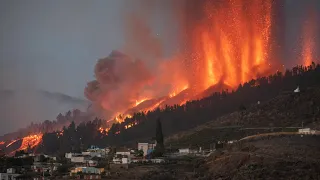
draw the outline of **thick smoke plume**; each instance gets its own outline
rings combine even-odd
[[[95,67],[95,74],[96,80],[89,82],[85,90],[85,94],[88,99],[92,101],[97,108],[103,108],[105,111],[105,113],[114,113],[118,111],[123,111],[130,106],[134,106],[137,99],[143,95],[148,93],[142,89],[148,86],[152,79],[152,75],[145,66],[143,62],[139,60],[135,60],[122,53],[117,51],[113,51],[107,58],[101,59],[98,61]]]
[[[127,11],[124,15],[125,29],[125,46],[121,49],[122,53],[115,51],[111,53],[109,57],[99,60],[95,68],[96,80],[90,82],[85,90],[86,95],[93,103],[95,112],[101,112],[104,117],[125,113],[131,114],[135,111],[144,111],[151,110],[156,107],[162,107],[166,105],[183,104],[188,100],[201,98],[223,89],[236,89],[239,85],[258,77],[284,70],[283,64],[280,60],[285,56],[279,52],[284,51],[285,16],[284,1],[262,0],[245,1],[239,0],[219,0],[215,1],[205,0],[200,1],[192,0],[171,1],[167,0],[141,0],[140,3],[129,3]],[[312,54],[310,48],[303,54]],[[309,63],[313,57],[308,57]]]

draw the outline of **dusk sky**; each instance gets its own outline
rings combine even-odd
[[[121,11],[123,11],[123,1],[115,0],[97,0],[93,1],[77,0],[62,0],[52,1],[30,0],[26,1],[12,0],[5,0],[0,2],[0,45],[1,89],[22,89],[20,88],[42,89],[54,92],[59,92],[78,97],[83,97],[83,90],[87,82],[93,78],[93,68],[98,58],[106,57],[113,49],[121,47],[123,40],[122,35],[123,33]]]
[[[0,85],[1,89],[19,89],[23,88],[36,89],[42,89],[54,92],[59,92],[78,97],[83,97],[83,90],[87,82],[93,79],[93,69],[97,59],[105,57],[113,50],[121,48],[124,44],[123,31],[123,12],[126,5],[126,1],[118,0],[96,0],[92,1],[78,0],[58,0],[52,1],[30,0],[26,1],[16,0],[3,0],[0,4],[0,66],[1,78]],[[293,33],[289,33],[287,40],[295,36],[295,31],[298,31],[298,23],[301,19],[303,12],[303,8],[306,1],[294,0],[287,0],[286,6],[287,24]],[[316,0],[309,0],[315,9],[319,9],[320,2]]]

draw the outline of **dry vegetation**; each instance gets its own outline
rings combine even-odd
[[[221,154],[217,156],[212,156],[208,158],[206,164],[209,169],[208,172],[213,178],[230,179],[320,179],[320,136],[303,136],[305,137],[297,136],[284,136],[272,137],[252,141],[244,142],[240,144],[235,144],[230,147]]]
[[[248,135],[273,131],[282,131],[286,129],[283,127],[299,127],[303,124],[304,126],[313,128],[314,129],[319,129],[320,119],[320,88],[310,88],[298,94],[292,92],[284,93],[269,101],[263,102],[260,104],[254,104],[242,111],[238,111],[221,117],[190,130],[179,133],[171,136],[166,139],[166,144],[180,145],[185,146],[189,144],[193,144],[204,145],[209,142],[215,140],[230,140],[239,139]],[[256,129],[241,129],[249,127],[252,128],[258,128]],[[269,129],[258,129],[260,127],[271,128]]]

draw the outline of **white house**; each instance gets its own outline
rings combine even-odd
[[[314,130],[309,129],[311,128],[302,128],[304,129],[300,129],[298,130],[299,134],[315,134],[316,131]]]
[[[162,163],[166,161],[163,159],[158,158],[156,159],[151,159],[149,160],[153,163]]]
[[[104,157],[108,154],[110,150],[109,148],[105,148],[101,149],[95,146],[90,146],[92,147],[86,150],[88,151],[82,152],[82,155],[88,155],[92,157]]]
[[[76,163],[84,163],[85,161],[85,157],[83,156],[75,156],[71,157],[71,162]]]
[[[7,173],[0,173],[0,180],[16,180],[16,177],[22,174],[17,174],[15,173],[15,169],[11,168],[9,168],[8,170],[7,168]]]
[[[127,164],[131,163],[130,160],[131,159],[127,157],[123,157],[122,160],[122,164]]]
[[[65,153],[65,158],[70,159],[74,156],[80,156],[83,154],[77,153]]]
[[[155,149],[156,145],[156,143],[138,143],[138,150],[142,150],[144,152],[144,156],[146,156],[148,153],[148,151],[153,150]]]
[[[181,148],[183,149],[179,149],[179,153],[182,154],[189,154],[190,152],[190,148]]]
[[[116,155],[129,156],[130,156],[131,152],[130,149],[124,148],[117,150]]]

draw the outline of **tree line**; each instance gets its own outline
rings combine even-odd
[[[162,109],[158,108],[152,111],[144,112],[137,112],[133,114],[131,118],[126,118],[123,123],[114,123],[106,135],[98,130],[104,121],[97,119],[87,122],[83,122],[76,126],[74,122],[67,127],[63,127],[63,135],[56,132],[50,132],[43,135],[43,142],[40,148],[42,152],[51,153],[61,153],[80,150],[88,147],[93,144],[102,146],[136,145],[137,141],[145,141],[149,140],[155,135],[157,120],[160,116],[164,135],[169,135],[180,131],[189,129],[209,121],[213,120],[218,117],[231,112],[239,110],[239,106],[243,108],[253,103],[266,101],[276,96],[283,91],[293,92],[298,86],[302,89],[309,87],[320,87],[320,65],[313,63],[309,67],[297,66],[284,72],[278,72],[266,77],[261,77],[239,85],[237,89],[232,91],[224,90],[221,92],[215,92],[210,96],[202,99],[190,101],[183,105],[166,106]],[[126,130],[126,126],[137,123],[138,124]]]

